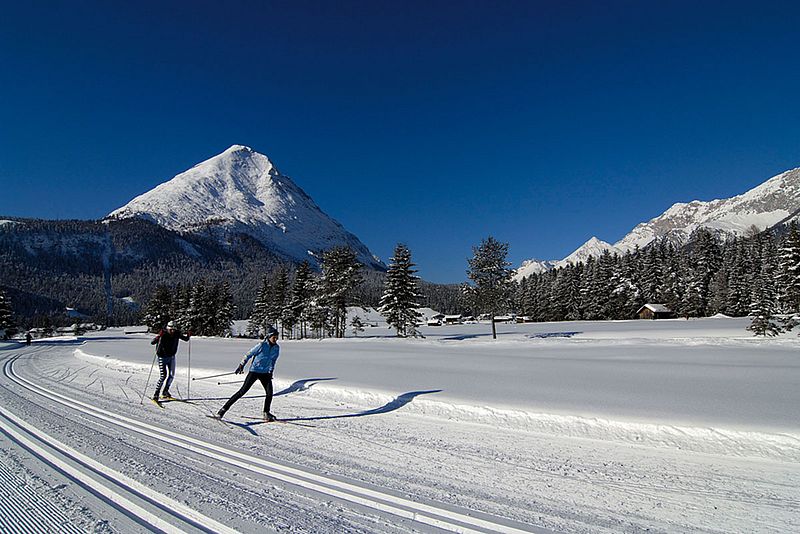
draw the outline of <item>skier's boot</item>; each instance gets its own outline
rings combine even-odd
[[[224,417],[226,410],[222,409],[221,409],[213,416],[218,419],[222,419]]]
[[[174,400],[174,398],[169,392],[165,392],[161,395],[161,399],[164,400]]]
[[[263,412],[263,420],[266,422],[272,422],[276,421],[276,417],[272,414],[268,412]]]

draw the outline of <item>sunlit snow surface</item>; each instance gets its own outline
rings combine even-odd
[[[795,334],[771,339],[754,338],[745,328],[748,319],[715,318],[694,320],[575,322],[498,325],[499,339],[492,340],[488,323],[424,328],[426,339],[395,339],[384,325],[366,329],[358,338],[284,341],[275,374],[278,388],[309,378],[326,378],[310,387],[307,394],[321,398],[376,406],[403,397],[402,409],[408,413],[452,421],[478,422],[512,429],[607,440],[730,455],[800,461],[800,341]],[[201,376],[231,371],[254,340],[194,338],[192,344],[192,375]],[[152,354],[148,335],[135,335],[129,339],[89,340],[79,351],[79,357],[97,356],[149,366]]]
[[[272,411],[290,424],[263,424],[259,419],[264,394],[258,384],[228,412],[224,423],[206,418],[240,387],[242,376],[204,377],[231,372],[254,340],[199,338],[179,345],[177,378],[170,391],[191,403],[169,402],[161,410],[140,396],[153,388],[151,335],[111,329],[77,339],[34,341],[32,348],[8,343],[5,356],[19,355],[12,369],[34,383],[114,414],[225,447],[266,462],[283,462],[317,475],[344,479],[423,502],[504,518],[531,532],[609,533],[630,532],[797,532],[800,521],[800,422],[800,340],[794,333],[775,339],[755,339],[745,329],[747,319],[498,324],[499,340],[492,340],[488,323],[424,328],[425,339],[395,339],[379,316],[367,312],[363,322],[379,325],[342,340],[281,341]],[[365,510],[218,462],[204,460],[184,450],[53,403],[4,378],[3,408],[153,490],[242,532],[407,532],[419,529],[389,513]],[[12,482],[3,488],[34,488],[37,502],[52,503],[83,531],[132,531],[123,514],[72,495],[77,489],[0,434],[0,466]],[[24,499],[16,509],[32,515]]]

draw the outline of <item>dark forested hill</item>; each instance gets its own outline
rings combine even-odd
[[[212,282],[226,280],[231,283],[235,302],[241,313],[245,313],[252,303],[253,295],[264,273],[287,260],[276,255],[252,238],[244,235],[231,235],[225,244],[197,235],[182,235],[141,219],[102,221],[59,221],[3,217],[0,226],[0,286],[10,295],[16,315],[24,317],[60,314],[68,307],[102,322],[126,323],[135,315],[137,305],[146,302],[156,285],[187,284],[202,278]]]

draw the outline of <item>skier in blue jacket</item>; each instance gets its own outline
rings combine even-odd
[[[263,415],[264,421],[270,422],[276,420],[275,416],[269,412],[273,396],[272,375],[276,361],[279,356],[280,348],[277,343],[278,331],[270,326],[264,341],[260,342],[247,352],[235,372],[239,374],[243,373],[245,364],[252,358],[251,367],[241,387],[225,404],[216,414],[217,418],[222,418],[229,408],[249,390],[257,380],[260,381],[266,392]]]

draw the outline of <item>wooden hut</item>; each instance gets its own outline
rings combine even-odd
[[[649,303],[642,306],[637,312],[637,317],[640,319],[652,319],[650,320],[673,318],[676,316],[665,304],[655,304]]]

